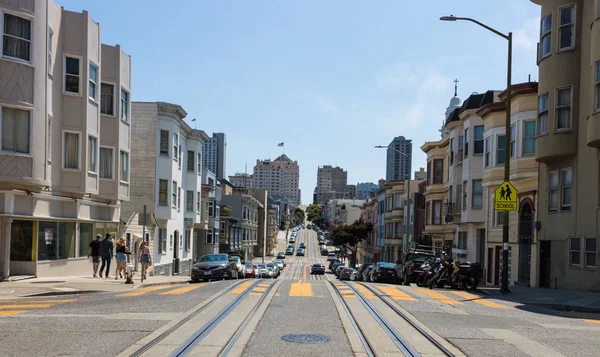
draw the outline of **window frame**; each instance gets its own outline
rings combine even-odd
[[[198,175],[201,175],[202,173],[202,156],[201,152],[197,152],[197,171]]]
[[[584,246],[583,253],[583,267],[586,269],[593,269],[593,270],[597,269],[598,261],[597,246],[598,242],[598,238],[594,237],[583,237]],[[588,240],[592,240],[591,239],[595,240],[595,243],[596,249],[590,250],[588,252]],[[594,257],[594,265],[589,265],[587,264],[587,260],[588,254],[593,255]]]
[[[572,207],[574,180],[574,175],[573,168],[570,166],[559,169],[548,171],[548,207],[547,205],[548,212],[570,212]],[[570,171],[571,177],[571,182],[569,186],[565,186],[563,178],[563,173],[567,172]],[[564,189],[570,189],[571,191],[570,198],[571,202],[564,204]],[[552,202],[551,197],[554,193],[558,195],[558,203],[556,208],[551,206]],[[552,188],[551,185],[552,180],[551,177],[553,175],[558,175],[558,183],[556,188]]]
[[[115,92],[116,84],[108,81],[100,81],[100,111],[101,115],[112,117],[116,117],[115,110]],[[112,96],[112,100],[111,104],[112,114],[105,113],[102,108],[104,100],[103,102],[102,98],[103,96],[102,91],[102,87],[103,85],[107,85],[112,87],[111,96]]]
[[[552,10],[541,17],[540,22],[540,27],[539,34],[540,32],[539,43],[540,45],[538,53],[538,62],[552,54],[552,28],[554,20]],[[543,40],[548,36],[551,38],[549,39],[550,47],[547,54],[543,54]],[[542,32],[544,20],[549,17],[550,19],[550,25],[548,31]]]
[[[53,46],[54,33],[53,29],[49,26],[48,28],[47,45],[47,56],[48,54],[47,61],[48,59],[47,68],[48,76],[53,79],[53,68],[54,70],[53,54],[54,44]],[[0,44],[1,47],[4,44]]]
[[[511,125],[510,130],[510,143],[509,141],[510,149],[510,158],[516,158],[517,146],[517,127],[516,123]]]
[[[580,267],[582,266],[581,257],[582,252],[581,241],[581,237],[570,237],[569,240],[569,266],[574,267]],[[576,240],[579,242],[579,249],[573,249],[572,242]],[[573,259],[574,255],[578,257],[578,262],[574,262]]]
[[[426,225],[430,225],[432,220],[431,219],[431,200],[427,200],[425,206],[425,223]]]
[[[213,229],[210,228],[206,230],[206,244],[209,245],[214,245],[214,234]],[[210,242],[209,240],[209,236],[211,237]]]
[[[80,97],[82,96],[82,67],[83,57],[81,56],[65,53],[63,56],[63,71],[62,75],[63,79],[63,95],[66,95]],[[79,92],[72,92],[67,90],[67,82],[66,84],[67,75],[74,76],[73,74],[67,74],[67,65],[66,67],[67,58],[77,59],[79,64],[78,82],[78,86]]]
[[[576,2],[571,2],[573,3],[563,5],[558,8],[558,24],[557,48],[556,53],[571,50],[575,48],[576,38],[576,21],[577,15]],[[571,26],[572,38],[571,45],[568,47],[561,48],[561,37],[562,39],[561,28]],[[572,18],[572,22],[563,25],[561,19],[562,21],[561,10],[572,7],[573,14]]]
[[[186,229],[184,234],[185,234],[184,246],[184,250],[188,252],[192,251],[191,250],[191,231],[190,229]]]
[[[115,148],[110,146],[107,146],[99,145],[98,156],[99,157],[98,162],[98,172],[99,178],[100,180],[113,181],[115,180],[114,175],[115,154]],[[103,177],[102,176],[100,172],[100,164],[101,150],[103,149],[112,151],[111,152],[111,178],[107,178]]]
[[[495,149],[496,157],[496,166],[504,165],[506,161],[506,135],[498,134],[496,137],[496,151]],[[503,146],[504,144],[504,149],[500,149],[500,143],[501,141]],[[504,152],[502,153],[504,154],[500,155],[500,151]],[[501,157],[503,161],[501,163],[500,161]]]
[[[186,212],[193,212],[194,208],[194,191],[192,190],[186,190]],[[191,201],[190,198],[190,192],[191,194]]]
[[[487,168],[491,166],[492,158],[492,154],[491,150],[492,148],[492,144],[491,139],[492,141],[492,136],[489,136],[484,138],[484,159],[483,157],[484,164],[484,168]]]
[[[98,94],[98,83],[102,84],[100,83],[102,82],[97,79],[101,76],[99,74],[100,66],[96,64],[92,61],[90,59],[88,69],[88,99],[90,99],[95,102],[99,104],[100,103],[98,99],[97,100]],[[92,71],[92,67],[96,68],[95,69],[96,78],[93,81],[91,75]],[[91,96],[90,89],[93,84],[94,88],[94,96]],[[100,88],[101,90],[101,85]]]
[[[195,151],[189,150],[187,150],[187,171],[190,172],[194,172],[196,168],[195,162],[196,158],[195,159],[196,154]],[[190,163],[190,157],[191,159],[191,166]]]
[[[484,125],[477,125],[473,127],[473,155],[483,155],[485,151],[485,144],[484,129]],[[481,132],[481,138],[477,140],[477,134],[478,128]],[[481,148],[481,152],[477,152],[478,143],[480,143]]]
[[[33,157],[32,150],[33,142],[32,127],[33,124],[32,119],[32,109],[15,106],[4,105],[0,105],[0,153],[15,156]],[[10,109],[19,110],[23,111],[28,112],[28,145],[28,153],[6,150],[3,149],[3,144],[2,140],[3,134],[3,124],[4,116],[3,109]]]
[[[170,131],[165,129],[160,129],[159,127],[159,146],[158,144],[159,152],[159,156],[165,157],[169,157],[170,155]],[[167,141],[166,139],[167,148],[166,152],[162,150],[161,146],[163,142],[162,137],[163,132],[167,134],[166,135]]]
[[[177,189],[178,185],[177,181],[173,180],[172,179],[171,186],[171,207],[173,208],[177,208]]]
[[[535,144],[537,129],[537,122],[534,118],[529,120],[524,120],[522,123],[522,139],[521,156],[528,156],[535,155]],[[526,136],[527,134],[526,125],[529,123],[533,123],[534,127],[534,131],[533,136]],[[533,152],[526,152],[526,142],[529,140],[533,140]]]
[[[600,112],[600,59],[595,62],[595,71],[596,77],[594,83],[595,81],[595,90],[594,95],[595,93],[594,99],[595,103],[594,104],[594,112]],[[598,0],[598,6],[600,12],[600,0]]]
[[[556,212],[560,211],[560,191],[561,187],[560,182],[560,170],[552,170],[548,172],[548,195],[547,199],[548,201],[547,208],[548,212]],[[557,203],[556,207],[552,207],[552,197],[553,193],[557,195]],[[557,174],[557,183],[556,187],[552,188],[552,176]]]
[[[555,113],[554,128],[556,132],[572,131],[573,111],[573,88],[570,84],[569,86],[556,87],[555,98]],[[568,108],[569,108],[569,123],[568,127],[562,128],[558,128],[558,121],[559,117],[558,113],[560,109]],[[561,105],[560,108],[558,103],[559,97],[559,91],[568,89],[570,94],[569,99],[569,105]]]
[[[119,118],[123,121],[128,123],[130,122],[131,110],[131,93],[123,87],[121,86],[119,101],[120,105]],[[126,95],[125,106],[126,106],[125,111],[125,117],[123,117],[123,106],[124,108],[123,101],[124,103],[123,97],[123,93],[127,94]]]
[[[88,162],[87,169],[88,173],[92,173],[98,176],[99,172],[99,147],[98,145],[99,141],[99,137],[89,134],[88,135],[88,156],[87,154]],[[92,157],[92,149],[91,145],[93,140],[94,142],[94,148],[95,152]],[[90,167],[93,161],[94,166],[95,167],[91,168]]]
[[[180,211],[181,209],[181,191],[182,191],[180,186],[178,186],[177,193],[177,210]]]
[[[539,136],[543,135],[547,135],[549,131],[549,92],[547,91],[538,95],[537,121],[537,135]],[[542,122],[541,117],[545,114],[545,129],[542,133],[542,126],[540,123]],[[541,100],[545,96],[546,107],[543,109],[540,108]]]
[[[573,194],[573,171],[571,167],[567,167],[559,170],[560,174],[559,175],[560,199],[559,206],[561,211],[571,211]],[[564,203],[564,190],[569,188],[571,193],[570,196],[570,202],[567,204]],[[563,175],[566,172],[570,172],[571,178],[569,186],[565,186]]]
[[[434,225],[441,225],[442,223],[442,200],[432,200],[432,206],[431,204],[432,212],[431,217],[433,226]],[[439,216],[437,220],[436,218],[436,206],[440,207],[439,208]]]
[[[62,166],[62,170],[67,171],[81,171],[81,163],[82,143],[81,136],[82,138],[82,133],[79,131],[66,130],[62,129],[62,143],[61,148]],[[65,137],[66,139],[66,134],[74,134],[78,136],[78,140],[77,161],[78,161],[77,168],[67,168],[65,165],[65,158],[66,148],[65,144],[66,142]]]
[[[472,184],[471,185],[471,209],[479,209],[483,208],[483,185],[482,179],[475,179],[471,180]],[[481,204],[476,206],[475,202],[475,198],[476,196],[480,197],[480,200]],[[479,188],[480,188],[479,192],[476,192],[475,187],[476,187],[476,183],[479,183]]]
[[[120,183],[124,183],[129,184],[130,180],[131,170],[131,166],[130,162],[131,162],[130,152],[129,152],[125,150],[120,150],[119,163],[119,179]],[[126,176],[126,180],[123,180],[122,174],[123,166],[123,154],[125,154],[127,159]]]
[[[0,9],[0,58],[20,63],[35,65],[34,60],[34,43],[35,37],[34,33],[35,23],[35,17],[25,14],[20,13],[5,9]],[[22,40],[29,41],[29,60],[25,60],[18,57],[9,56],[4,54],[4,35],[5,37],[4,29],[5,15],[8,15],[20,18],[29,21],[30,25],[30,38],[29,40],[18,38]],[[7,35],[11,37],[16,37],[11,35]]]
[[[169,196],[169,180],[167,179],[160,179],[159,177],[158,182],[158,197],[157,201],[159,206],[168,206]],[[164,182],[166,185],[166,191],[162,191],[161,188],[161,182]],[[165,201],[161,201],[161,193],[164,193],[165,197]]]
[[[173,136],[172,134],[173,139],[172,146],[171,144],[173,151],[173,159],[174,161],[178,161],[178,157],[179,139],[179,133],[173,132]]]
[[[215,201],[210,199],[207,201],[208,217],[213,218],[215,217]]]
[[[464,129],[463,149],[463,157],[466,158],[469,156],[469,144],[470,128],[468,127]]]
[[[444,159],[433,159],[432,162],[433,173],[432,178],[432,184],[443,184],[444,179],[443,175],[444,165]],[[441,168],[440,170],[436,169],[436,162],[441,162]],[[438,171],[440,171],[439,174],[439,180],[436,180],[437,175]]]
[[[196,192],[196,212],[197,214],[201,214],[201,208],[202,210],[201,203],[201,194],[200,192]]]

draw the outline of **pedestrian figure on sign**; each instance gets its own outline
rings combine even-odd
[[[512,190],[511,190],[509,185],[507,183],[506,188],[506,199],[510,201],[511,200],[511,196]]]
[[[500,192],[501,196],[500,194],[500,199],[503,200],[505,199],[505,189],[502,187]]]

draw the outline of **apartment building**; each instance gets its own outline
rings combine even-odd
[[[403,136],[398,136],[393,139],[388,146],[386,164],[386,181],[410,179],[412,163],[412,140],[407,139]]]
[[[89,275],[90,267],[87,257],[89,243],[98,234],[110,233],[115,238],[122,236],[119,221],[121,202],[130,198],[130,134],[131,59],[120,47],[101,44],[100,25],[92,20],[88,12],[77,13],[65,10],[50,0],[4,1],[0,3],[0,23],[2,42],[0,60],[0,266],[2,277],[29,275],[47,277]]]
[[[449,139],[448,186],[447,204],[451,212],[451,221],[454,225],[456,234],[453,241],[452,252],[460,259],[482,262],[485,256],[486,238],[486,214],[487,198],[483,193],[482,181],[483,177],[484,129],[483,120],[477,114],[477,110],[485,105],[499,101],[497,91],[487,91],[480,94],[476,93],[472,94],[463,102],[461,107],[453,110],[446,121],[445,128]],[[442,173],[432,166],[434,172],[432,178],[435,182],[439,182],[439,177]],[[439,158],[437,162],[432,162],[431,165],[440,164]],[[428,162],[428,174],[430,169]]]
[[[416,204],[417,200],[417,195],[419,191],[420,184],[426,180],[410,180],[410,189],[407,184],[407,190],[401,194],[400,198],[403,209],[403,220],[404,224],[403,233],[403,241],[410,242],[415,241],[418,222],[417,221],[417,212],[418,208]],[[411,200],[410,205],[408,200],[409,196]]]
[[[386,261],[383,259],[384,255],[384,251],[386,232],[386,224],[385,220],[386,208],[386,189],[382,186],[379,190],[375,192],[375,196],[377,199],[377,240],[374,249],[373,262]]]
[[[394,180],[389,182],[384,186],[385,192],[385,214],[384,218],[385,222],[385,236],[382,255],[382,261],[395,263],[399,258],[403,247],[404,221],[404,208],[402,200],[402,195],[406,193],[405,185],[407,182],[403,180]]]
[[[360,207],[360,217],[363,221],[373,225],[373,230],[368,234],[367,239],[359,243],[358,247],[357,262],[361,264],[376,263],[374,259],[378,234],[378,199],[374,196],[367,199]]]
[[[327,214],[327,218],[330,223],[335,227],[343,225],[349,225],[353,223],[360,218],[360,207],[363,202],[362,200],[344,199],[331,199],[325,207],[325,211]]]
[[[317,184],[315,190],[316,197],[315,204],[326,204],[329,200],[339,198],[350,198],[347,189],[347,171],[340,167],[334,167],[330,165],[319,166],[317,172]]]
[[[226,134],[222,133],[215,133],[204,143],[203,152],[203,166],[207,168],[214,173],[219,180],[227,177],[226,172],[226,151],[227,145],[226,138]]]
[[[425,168],[421,167],[419,170],[414,172],[414,180],[423,181],[427,180],[426,179],[426,172]]]
[[[243,193],[238,191],[233,193],[234,194],[223,195],[221,199],[221,204],[230,208],[229,217],[235,219],[239,224],[239,228],[241,231],[242,242],[240,251],[242,255],[243,260],[248,261],[252,260],[253,256],[254,248],[257,244],[258,216],[258,209],[260,208],[261,204],[256,198],[249,194]]]
[[[598,269],[599,229],[600,175],[599,171],[600,123],[600,5],[597,1],[534,0],[540,6],[541,16],[538,61],[539,71],[537,133],[534,156],[539,164],[539,171],[537,211],[539,224],[536,223],[539,254],[538,282],[540,286],[591,291],[600,291],[600,273]]]
[[[230,215],[233,209],[232,207],[225,205],[221,205],[221,214],[220,221],[221,225],[220,230],[220,236],[219,253],[229,253],[241,250],[242,248],[242,237],[241,226],[238,219]]]
[[[254,187],[253,175],[252,174],[242,173],[235,173],[235,175],[233,175],[229,176],[229,180],[234,186],[239,187]]]
[[[284,154],[273,160],[257,160],[254,169],[254,187],[266,189],[272,196],[286,200],[297,205],[301,202],[301,193],[299,187],[299,166],[297,161],[293,161]]]
[[[132,234],[138,244],[145,229],[152,249],[153,274],[158,275],[184,274],[190,271],[200,231],[208,227],[201,223],[202,216],[206,217],[201,198],[202,192],[202,147],[208,137],[204,131],[190,128],[183,119],[188,115],[180,105],[162,102],[133,102],[132,107],[132,140],[131,159],[135,164],[131,167],[132,201],[127,211],[131,215],[122,215],[122,221],[126,222],[125,232]],[[146,202],[145,215],[139,202]]]
[[[514,282],[537,287],[537,257],[538,245],[534,228],[536,217],[538,170],[538,164],[535,160],[535,151],[538,83],[526,82],[512,85],[510,148],[510,181],[518,191],[518,212],[510,212],[509,227],[510,285]],[[502,245],[502,227],[504,223],[504,213],[494,211],[494,191],[504,180],[505,149],[506,91],[499,94],[500,101],[485,105],[476,112],[483,120],[484,125],[483,186],[484,195],[488,200],[485,206],[487,239],[485,257],[480,261],[485,268],[485,279],[489,284],[500,285]]]
[[[362,182],[364,183],[359,183],[356,185],[357,189],[357,194],[356,198],[358,199],[365,200],[372,196],[370,195],[380,189],[379,185],[372,182]]]
[[[201,194],[201,208],[204,212],[201,216],[201,229],[196,230],[194,234],[194,256],[196,259],[203,255],[219,253],[220,233],[220,203],[222,196],[222,191],[217,179],[216,174],[204,166],[202,169]]]
[[[440,140],[427,142],[421,146],[421,150],[427,155],[427,173],[424,196],[425,202],[425,214],[423,234],[423,239],[433,245],[436,249],[440,249],[444,246],[453,246],[455,231],[451,217],[455,206],[448,203],[449,192],[448,181],[448,171],[450,151],[450,137],[447,135]]]

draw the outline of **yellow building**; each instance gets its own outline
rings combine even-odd
[[[516,282],[537,287],[537,243],[535,226],[537,205],[536,198],[538,183],[538,164],[535,160],[535,151],[538,83],[528,82],[513,85],[511,107],[510,181],[518,191],[518,211],[509,213],[509,252],[510,260],[509,281],[511,285]],[[488,104],[477,111],[477,115],[483,119],[484,125],[483,186],[486,197],[486,227],[487,235],[485,260],[482,264],[485,271],[485,281],[499,286],[501,269],[503,213],[494,211],[494,191],[504,180],[505,140],[505,130],[506,114],[505,110],[506,90],[498,95],[500,101]]]
[[[402,196],[405,192],[405,180],[391,180],[384,187],[386,195],[385,204],[385,229],[384,244],[382,254],[382,261],[395,263],[398,259],[402,250],[404,227],[404,211],[403,207]]]
[[[427,178],[425,194],[425,228],[423,232],[424,241],[433,245],[437,248],[441,248],[445,245],[452,246],[454,237],[454,225],[451,223],[447,224],[445,218],[449,211],[448,200],[448,168],[450,151],[449,142],[449,136],[445,136],[444,138],[438,141],[427,142],[421,146],[421,150],[427,154]]]

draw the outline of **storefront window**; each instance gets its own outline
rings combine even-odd
[[[34,223],[33,221],[26,221],[14,220],[11,225],[11,240],[10,261],[35,261],[35,256],[32,256],[34,243],[33,239],[34,235],[33,229]]]
[[[89,223],[80,223],[79,247],[79,257],[86,257],[88,253],[89,247],[90,242],[94,239],[93,232],[93,224]]]
[[[38,261],[65,259],[75,257],[75,233],[76,231],[74,222],[40,222],[38,224]]]
[[[117,235],[118,231],[118,224],[116,223],[98,223],[94,226],[96,226],[96,234],[100,234],[103,240],[105,237],[105,233],[109,233],[110,234],[112,239],[115,240],[119,238]]]

